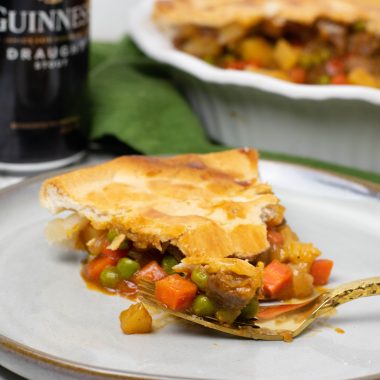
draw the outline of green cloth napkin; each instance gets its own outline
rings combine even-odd
[[[224,149],[208,141],[197,118],[171,81],[164,67],[145,57],[128,38],[117,45],[93,44],[90,77],[90,96],[91,138],[96,140],[112,135],[137,151],[146,154],[170,154],[194,152],[201,153]]]
[[[145,56],[134,44],[130,39],[126,38],[117,44],[105,43],[96,43],[92,44],[90,77],[89,84],[89,101],[90,135],[91,139],[99,142],[107,149],[119,154],[131,152],[152,155],[162,154],[201,153],[223,150],[228,147],[215,144],[209,141],[198,119],[175,85],[170,79],[170,75],[165,66],[154,61]],[[363,179],[380,183],[380,174],[371,173],[310,159],[269,152],[260,151],[262,158],[304,164],[317,168],[324,169]]]

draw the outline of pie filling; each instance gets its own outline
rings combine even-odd
[[[99,230],[94,228],[89,220],[75,213],[63,219],[57,219],[49,223],[46,232],[49,240],[83,250],[88,253],[81,270],[85,280],[106,291],[130,297],[136,295],[140,279],[156,282],[156,298],[168,308],[178,311],[186,310],[202,317],[217,318],[220,322],[231,324],[237,319],[250,319],[256,316],[260,303],[269,300],[283,300],[293,298],[305,298],[314,294],[316,285],[326,285],[332,266],[331,260],[317,260],[321,252],[311,244],[300,242],[285,221],[277,225],[267,225],[267,237],[271,248],[249,260],[245,260],[235,257],[219,259],[200,259],[186,258],[179,249],[169,242],[162,244],[162,251],[155,248],[141,248],[138,243],[128,239],[126,232],[120,229]],[[245,270],[241,271],[242,263]]]
[[[345,24],[325,19],[319,19],[311,25],[273,20],[265,20],[253,27],[247,27],[237,24],[231,24],[220,29],[190,25],[183,26],[178,28],[174,42],[175,46],[179,49],[222,68],[259,72],[276,77],[280,79],[301,84],[340,85],[347,84],[374,87],[380,87],[380,38],[370,33],[367,29],[366,22],[360,20],[352,24]]]

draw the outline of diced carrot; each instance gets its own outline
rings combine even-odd
[[[284,242],[284,238],[280,232],[270,229],[268,229],[267,237],[269,242],[272,244],[270,245],[275,245],[275,246],[279,247],[283,246]]]
[[[289,73],[290,80],[295,83],[302,84],[304,84],[306,81],[306,72],[303,68],[297,67],[293,67],[295,68],[290,69],[288,75]]]
[[[281,263],[277,260],[273,260],[269,265],[264,268],[263,277],[263,289],[265,295],[271,298],[276,298],[283,290],[292,285],[292,271],[290,267],[286,264]]]
[[[262,64],[261,66],[260,62],[253,60],[244,60],[246,61],[239,60],[235,60],[233,61],[228,62],[225,64],[225,68],[233,70],[243,70],[251,68],[252,69],[258,69],[262,67]]]
[[[344,74],[345,70],[345,67],[344,60],[340,58],[333,58],[326,63],[326,70],[327,74],[334,77],[335,76],[339,74]]]
[[[120,259],[126,256],[128,252],[127,250],[112,250],[107,248],[103,248],[101,252],[102,256],[105,256],[113,258],[118,261]]]
[[[329,279],[333,266],[333,261],[328,259],[320,259],[314,261],[311,267],[310,272],[314,279],[314,285],[320,286],[322,285],[326,285]]]
[[[131,280],[136,283],[137,283],[142,279],[149,281],[153,281],[154,282],[162,279],[167,276],[167,274],[164,270],[157,262],[158,261],[151,261],[142,268],[133,276]]]
[[[344,74],[338,74],[334,76],[333,76],[331,80],[331,83],[335,85],[344,85],[348,84],[348,79],[346,75]]]
[[[115,250],[115,251],[105,248],[103,248],[100,255],[86,264],[83,272],[86,279],[90,281],[97,282],[99,279],[101,272],[108,266],[115,266],[120,259],[126,256],[127,251],[123,250]]]
[[[271,319],[288,312],[296,310],[310,303],[310,300],[304,302],[296,304],[287,304],[270,306],[260,307],[258,312],[256,316],[256,318],[261,319]]]
[[[98,256],[98,257],[90,261],[85,265],[83,273],[85,278],[90,281],[94,281],[95,282],[99,280],[100,275],[103,270],[104,269],[109,266],[115,265],[116,263],[114,258],[109,256]]]
[[[246,66],[249,68],[258,69],[262,67],[262,64],[258,61],[251,60],[246,62]]]
[[[236,70],[244,70],[246,67],[248,62],[244,61],[235,60],[227,63],[226,62],[226,67],[227,69]]]
[[[183,278],[177,274],[167,276],[167,277],[156,282],[155,295],[158,301],[165,305],[169,308],[176,311],[184,310],[190,307],[196,295],[197,291],[197,287],[194,283],[189,280]]]

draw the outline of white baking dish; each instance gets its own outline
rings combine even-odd
[[[222,143],[235,146],[251,145],[264,150],[301,156],[327,161],[367,170],[380,171],[380,90],[357,86],[319,86],[294,84],[256,73],[219,69],[176,49],[172,45],[170,39],[161,32],[151,20],[152,0],[140,0],[131,20],[131,35],[140,48],[149,56],[174,68],[173,75],[185,93],[194,109],[198,114],[211,138]]]

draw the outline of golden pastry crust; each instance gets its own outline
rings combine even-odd
[[[260,181],[258,174],[258,156],[256,151],[251,149],[238,149],[224,152],[202,155],[186,155],[164,158],[160,157],[132,156],[118,158],[110,162],[89,168],[82,169],[47,180],[42,186],[40,195],[42,204],[53,212],[65,210],[73,210],[90,220],[94,227],[100,229],[118,228],[140,248],[154,247],[161,250],[168,244],[175,246],[188,258],[224,258],[233,256],[241,258],[251,258],[269,248],[266,220],[276,217],[279,201],[272,191],[270,186]]]
[[[327,18],[337,22],[350,23],[360,20],[366,21],[368,30],[375,34],[380,35],[380,1],[376,0],[156,0],[153,17],[159,23],[165,26],[178,26],[192,24],[201,26],[219,28],[232,23],[237,23],[249,27],[254,26],[262,20],[267,19],[282,21],[292,21],[310,25],[319,18]]]

